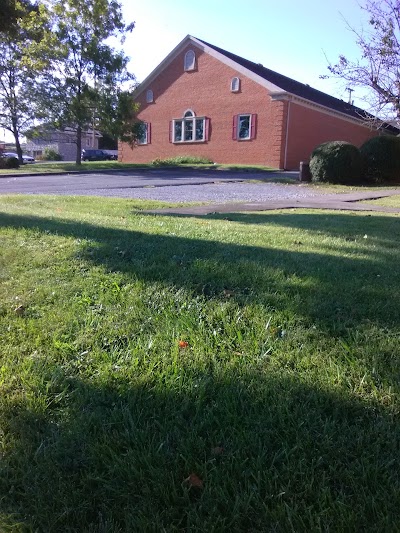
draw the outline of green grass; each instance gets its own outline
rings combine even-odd
[[[18,169],[0,169],[0,175],[32,173],[63,173],[75,171],[85,172],[90,170],[94,171],[105,170],[121,170],[143,168],[153,169],[160,167],[165,167],[178,166],[184,168],[193,168],[213,170],[229,170],[267,172],[275,170],[269,167],[241,165],[224,165],[210,164],[209,160],[201,158],[193,158],[186,156],[162,160],[156,160],[156,162],[147,164],[127,163],[123,163],[116,161],[102,161],[82,162],[80,166],[70,162],[37,162],[34,164],[20,166]]]
[[[382,198],[375,200],[370,200],[362,203],[371,203],[388,207],[400,208],[400,195],[396,195],[394,196],[393,196]]]
[[[71,162],[37,162],[33,164],[25,165],[21,166],[17,169],[0,169],[0,175],[5,174],[44,173],[62,173],[74,171],[87,172],[85,171],[112,170],[119,170],[141,168],[151,166],[147,165],[130,163],[121,163],[117,161],[94,161],[90,162],[82,162],[81,165],[77,165]]]
[[[179,532],[398,531],[400,522],[399,423],[400,330],[399,305],[400,218],[395,215],[309,211],[294,211],[188,217],[147,215],[139,209],[156,207],[157,203],[81,197],[1,196],[0,337],[0,532]],[[193,473],[202,480],[202,488],[189,483]]]

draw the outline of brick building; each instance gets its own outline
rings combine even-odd
[[[188,35],[140,85],[136,92],[136,100],[140,105],[138,119],[144,123],[140,140],[134,148],[124,143],[119,143],[119,159],[124,162],[146,163],[158,158],[167,158],[181,155],[204,156],[217,163],[260,164],[283,169],[298,169],[300,161],[307,161],[312,150],[320,143],[331,140],[345,140],[359,146],[368,139],[380,133],[366,123],[366,112],[354,106],[224,50]],[[385,133],[399,133],[396,128],[387,125]]]

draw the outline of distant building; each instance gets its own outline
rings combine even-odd
[[[64,161],[73,161],[76,157],[76,131],[72,128],[66,128],[62,130],[44,130],[37,134],[33,135],[27,134],[26,152],[36,158],[40,158],[46,149],[52,149],[61,155]],[[100,132],[89,130],[82,133],[82,149],[87,148],[92,148],[97,149],[99,146],[99,140],[102,136]]]

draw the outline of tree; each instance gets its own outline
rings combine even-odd
[[[0,127],[6,129],[14,136],[17,152],[20,162],[22,162],[22,152],[20,144],[20,138],[22,133],[33,125],[35,114],[32,102],[32,96],[38,75],[44,64],[40,56],[40,44],[44,38],[48,22],[48,14],[44,5],[36,6],[14,2],[11,7],[15,23],[10,26],[7,31],[0,32]]]
[[[121,98],[130,93],[130,89],[122,90],[124,84],[132,82],[134,78],[127,70],[128,59],[123,52],[112,47],[110,43],[112,38],[122,45],[128,32],[133,29],[134,24],[126,25],[123,19],[121,6],[117,0],[49,0],[53,17],[53,31],[55,39],[47,53],[51,58],[50,67],[43,79],[38,99],[41,103],[41,109],[37,116],[51,121],[57,127],[73,127],[76,131],[76,163],[81,164],[81,135],[85,130],[105,126],[110,134],[119,133],[118,126],[122,126],[128,120],[112,121],[117,117]]]
[[[347,24],[356,37],[356,41],[361,53],[361,59],[351,60],[344,55],[340,55],[337,63],[327,66],[333,76],[345,80],[351,86],[357,86],[369,89],[368,94],[364,99],[369,104],[371,112],[385,120],[397,119],[400,124],[400,0],[367,0],[361,8],[368,14],[368,28],[358,31]]]

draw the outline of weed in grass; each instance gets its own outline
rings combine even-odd
[[[229,222],[219,215],[196,218],[147,216],[136,209],[143,204],[123,200],[18,196],[1,198],[0,329],[3,349],[0,358],[0,531],[305,531],[396,531],[399,521],[399,342],[399,219],[393,216],[310,212],[231,214]]]

